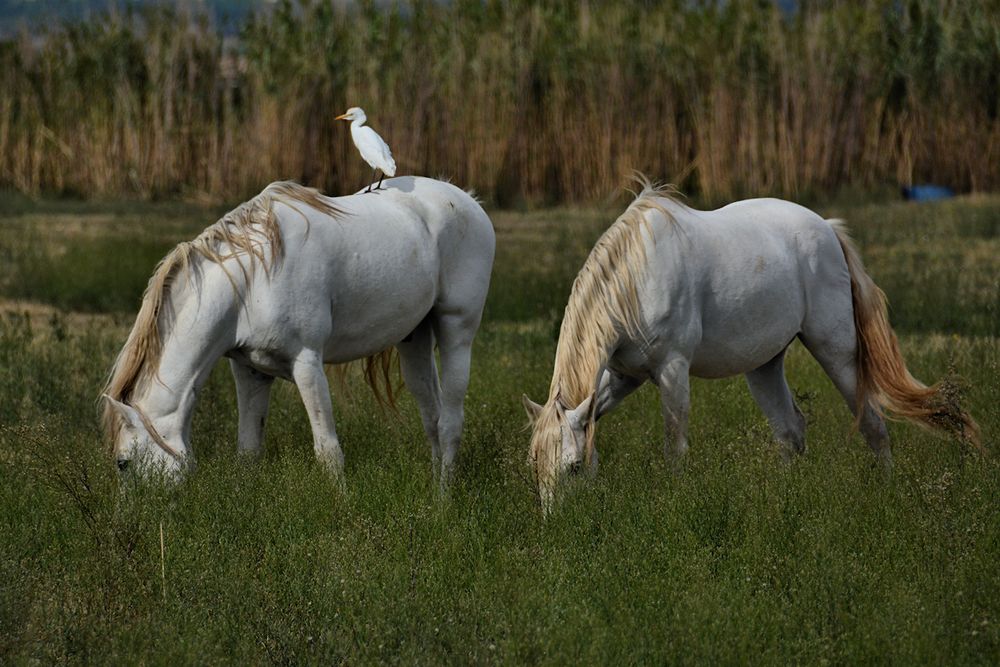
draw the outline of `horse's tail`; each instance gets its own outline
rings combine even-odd
[[[337,381],[345,391],[350,391],[347,382],[347,375],[354,366],[360,365],[362,375],[379,405],[397,412],[397,392],[399,385],[398,381],[394,382],[393,373],[394,367],[398,378],[399,364],[398,352],[394,346],[380,352],[360,360],[336,365],[332,371]]]
[[[383,351],[363,359],[363,371],[365,380],[379,404],[396,411],[396,387],[393,382],[392,369],[396,367],[398,377],[399,371],[399,364],[398,353],[395,347],[390,347]]]
[[[947,433],[982,449],[978,424],[959,404],[960,391],[954,382],[945,380],[928,387],[913,377],[907,369],[896,336],[889,323],[885,294],[874,282],[865,269],[855,246],[841,221],[830,220],[845,256],[850,274],[854,317],[857,334],[857,415],[861,415],[867,402],[877,410],[887,410],[896,416],[908,419],[926,427]]]

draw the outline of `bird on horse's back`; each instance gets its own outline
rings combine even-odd
[[[372,128],[364,125],[368,119],[364,111],[359,107],[352,107],[345,113],[336,117],[336,120],[343,120],[351,122],[351,134],[353,142],[364,160],[372,167],[372,182],[377,171],[381,171],[383,175],[379,180],[376,190],[381,190],[383,176],[394,177],[396,172],[396,165],[388,145]],[[371,182],[365,192],[372,192]]]

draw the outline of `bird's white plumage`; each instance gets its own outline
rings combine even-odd
[[[355,121],[351,128],[352,138],[362,157],[374,169],[380,169],[386,176],[393,177],[397,169],[389,147],[375,131],[369,127],[358,125]]]
[[[393,177],[396,172],[396,166],[389,147],[383,139],[371,128],[364,125],[367,119],[364,111],[358,107],[353,107],[339,118],[351,121],[351,132],[352,138],[362,157],[373,169],[381,170],[386,176]]]

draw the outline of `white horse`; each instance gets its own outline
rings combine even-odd
[[[239,412],[238,451],[255,455],[261,448],[271,384],[276,376],[296,383],[311,423],[316,457],[340,474],[344,458],[336,433],[325,366],[367,358],[367,378],[378,396],[377,375],[387,376],[393,345],[398,351],[404,381],[416,399],[432,452],[435,475],[446,485],[460,441],[473,338],[479,326],[491,274],[496,239],[490,220],[472,196],[447,183],[414,176],[391,179],[379,193],[332,198],[293,183],[274,183],[211,226],[193,241],[179,244],[157,267],[145,292],[137,320],[114,365],[105,390],[104,421],[119,469],[145,473],[158,468],[176,477],[191,460],[190,425],[197,394],[218,359],[228,356],[236,383]],[[435,342],[440,353],[440,376],[434,356]]]
[[[978,443],[978,429],[972,418],[936,387],[926,387],[909,375],[888,321],[884,295],[865,271],[856,250],[839,221],[828,221],[802,206],[775,199],[747,200],[708,212],[690,209],[649,184],[596,244],[574,283],[561,327],[548,400],[544,407],[522,397],[533,426],[530,455],[544,508],[549,510],[558,476],[585,464],[596,470],[597,454],[593,447],[596,422],[648,379],[658,386],[665,425],[665,455],[675,460],[686,452],[690,376],[716,379],[744,373],[752,395],[766,416],[785,454],[805,452],[805,419],[794,402],[783,373],[783,360],[787,347],[797,336],[827,373],[856,416],[864,438],[884,465],[891,466],[890,444],[881,409]]]

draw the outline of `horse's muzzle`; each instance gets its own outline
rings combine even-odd
[[[129,465],[130,461],[127,459],[117,459],[116,462],[117,467],[120,472],[125,472]]]

